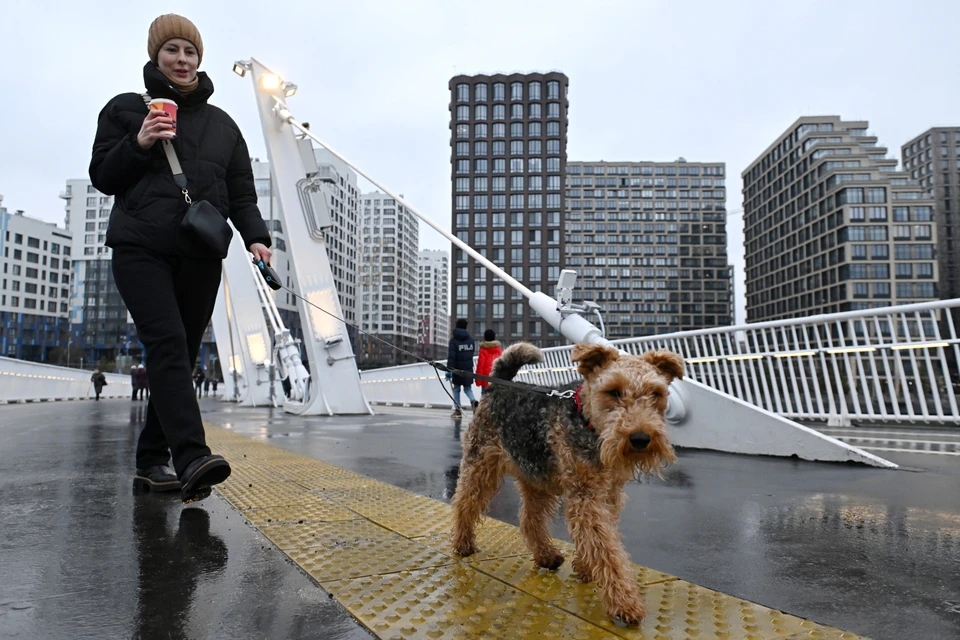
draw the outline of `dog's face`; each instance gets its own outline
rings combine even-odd
[[[620,467],[659,475],[660,469],[675,461],[676,457],[665,433],[664,413],[667,407],[668,385],[672,380],[683,376],[684,363],[679,355],[666,351],[647,352],[640,356],[623,355],[614,349],[600,345],[578,344],[573,348],[572,361],[579,364],[578,371],[585,378],[581,394],[584,415],[588,418],[601,440],[601,461],[605,467]]]

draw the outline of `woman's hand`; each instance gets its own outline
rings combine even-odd
[[[271,250],[261,243],[254,243],[249,246],[249,251],[253,254],[255,261],[262,261],[264,264],[269,265],[272,254]]]
[[[137,135],[137,142],[142,149],[148,149],[152,147],[158,139],[170,139],[174,137],[173,120],[168,116],[166,112],[150,109],[144,120],[140,131]]]

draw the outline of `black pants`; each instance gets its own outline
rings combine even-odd
[[[204,331],[212,315],[220,283],[221,265],[220,260],[202,260],[159,255],[148,250],[119,247],[113,252],[113,272],[118,289],[133,319],[146,352],[146,368],[151,391],[146,420],[137,447],[137,468],[166,464],[171,455],[178,476],[195,458],[211,454],[206,444],[199,406],[193,394],[192,372]]]

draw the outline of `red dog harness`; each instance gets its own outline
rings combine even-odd
[[[583,385],[581,385],[575,390],[573,398],[575,400],[577,411],[582,414],[583,402],[580,393]],[[591,431],[595,430],[592,425],[588,420],[587,427]]]

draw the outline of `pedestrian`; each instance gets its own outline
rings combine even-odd
[[[203,384],[203,395],[208,397],[209,392],[212,382],[213,373],[211,371],[207,370],[204,377]]]
[[[138,378],[140,383],[141,395],[141,399],[145,399],[149,402],[150,392],[149,380],[146,372],[145,365],[141,363],[138,366]]]
[[[213,394],[216,398],[217,394],[217,390],[220,376],[220,372],[218,368],[215,368],[214,370],[212,382]]]
[[[99,402],[103,387],[108,384],[104,374],[97,368],[95,368],[91,377],[91,381],[95,391],[95,400]]]
[[[449,340],[447,366],[448,368],[473,373],[474,369],[475,342],[467,330],[468,322],[465,318],[457,319],[453,337]],[[464,375],[452,373],[448,371],[446,375],[447,380],[452,380],[454,393],[455,407],[452,415],[456,418],[462,416],[460,397],[460,390],[462,386],[473,409],[478,405],[472,389],[473,379]]]
[[[130,372],[131,383],[132,391],[131,401],[136,401],[138,398],[138,392],[140,388],[140,378],[138,372],[137,366],[132,366]]]
[[[202,395],[202,389],[203,383],[205,376],[203,369],[198,365],[194,373],[193,377],[197,395],[197,400],[201,399]]]
[[[487,329],[484,334],[484,341],[479,344],[479,353],[476,372],[477,374],[489,377],[492,370],[493,363],[502,353],[501,343],[496,338],[496,333],[491,329]],[[481,388],[481,397],[484,393],[489,384],[487,381],[477,380],[475,384]]]
[[[143,363],[136,366],[137,384],[137,391],[139,392],[139,400],[148,399],[147,389],[149,387],[146,373]]]
[[[123,93],[110,100],[100,113],[89,172],[93,187],[103,194],[115,196],[105,244],[113,249],[112,265],[116,284],[145,348],[147,373],[158,396],[151,399],[137,448],[135,486],[142,490],[167,491],[180,489],[184,504],[208,497],[211,486],[222,482],[231,474],[228,462],[208,449],[198,403],[191,398],[191,365],[197,358],[203,333],[212,315],[220,283],[222,247],[217,246],[215,235],[207,242],[191,228],[180,228],[188,208],[186,193],[194,203],[206,202],[199,212],[204,227],[217,231],[228,217],[255,259],[270,263],[270,236],[259,210],[249,151],[237,124],[223,111],[207,102],[215,88],[206,72],[197,72],[205,50],[198,29],[189,19],[170,13],[156,18],[148,29],[147,47],[149,58],[142,71],[147,95],[177,104],[161,110],[147,109],[143,93]],[[187,184],[186,191],[177,186],[166,151],[174,151]],[[171,455],[176,477],[165,467]]]

